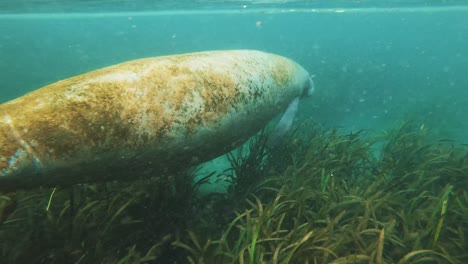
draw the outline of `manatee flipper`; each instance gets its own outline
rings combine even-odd
[[[290,129],[292,125],[294,119],[298,110],[299,102],[300,97],[296,97],[288,106],[288,107],[268,139],[267,145],[272,148],[280,144],[286,134]]]

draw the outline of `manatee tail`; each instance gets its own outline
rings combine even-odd
[[[267,145],[271,148],[273,148],[279,145],[282,141],[287,132],[289,131],[292,126],[292,124],[298,110],[299,102],[300,97],[296,97],[289,105],[287,109],[273,131],[269,137],[267,141]]]

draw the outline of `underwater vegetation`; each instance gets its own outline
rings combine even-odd
[[[227,181],[231,184],[226,192],[201,195],[197,192],[200,185],[209,183],[214,174],[207,174],[194,183],[195,169],[167,177],[159,177],[131,182],[118,182],[76,185],[70,188],[40,189],[0,195],[0,262],[9,263],[271,263],[400,263],[468,263],[468,146],[447,140],[436,140],[426,126],[411,122],[404,122],[383,134],[373,135],[366,131],[344,133],[337,129],[325,129],[311,122],[305,122],[294,130],[282,144],[272,149],[265,144],[268,133],[263,131],[241,149],[227,155],[232,167],[217,177],[217,181]]]

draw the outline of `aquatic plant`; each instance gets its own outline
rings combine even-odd
[[[411,122],[404,122],[377,138],[366,131],[346,133],[336,129],[327,129],[308,121],[298,126],[282,145],[270,148],[265,144],[268,132],[263,132],[238,151],[228,155],[232,166],[219,179],[227,179],[231,184],[227,192],[200,196],[195,192],[201,184],[206,184],[213,174],[204,175],[196,184],[192,182],[196,171],[123,183],[116,182],[103,184],[79,185],[64,189],[42,189],[0,195],[0,251],[3,259],[12,263],[151,263],[263,263],[468,263],[467,247],[468,217],[468,146],[445,140],[437,140],[425,126]]]
[[[375,157],[373,146],[375,139],[363,137],[362,133],[340,134],[338,130],[321,131],[316,128],[308,137],[307,152],[301,146],[302,158],[295,158],[294,153],[282,151],[292,157],[284,171],[271,173],[255,188],[250,188],[252,193],[246,202],[247,209],[240,210],[219,238],[211,241],[202,254],[191,246],[190,242],[184,243],[179,240],[174,245],[181,246],[190,251],[189,261],[193,263],[415,263],[459,263],[467,260],[465,236],[467,228],[466,210],[466,178],[466,148],[431,140],[424,128],[410,123],[405,123],[385,137],[381,157]],[[457,195],[459,205],[455,208],[451,206],[454,194],[454,185],[462,189]],[[293,134],[288,145],[292,145],[299,140]],[[267,163],[263,167],[275,166]],[[270,155],[267,162],[274,160]]]
[[[130,184],[126,182],[86,185],[78,185],[65,189],[57,189],[48,206],[52,190],[44,189],[17,193],[18,207],[13,215],[1,225],[0,230],[2,257],[10,263],[37,263],[46,261],[50,263],[116,263],[122,255],[128,258],[137,256],[140,262],[149,261],[155,248],[168,247],[170,241],[166,238],[187,223],[186,219],[191,219],[193,189],[190,172],[168,177],[136,181]],[[135,252],[149,252],[142,255]]]

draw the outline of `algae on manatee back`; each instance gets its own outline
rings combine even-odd
[[[117,180],[131,180],[156,174],[169,174],[215,158],[237,147],[264,127],[278,114],[284,111],[290,102],[309,93],[313,85],[306,70],[292,60],[273,54],[251,50],[227,50],[202,52],[142,59],[126,62],[86,73],[57,82],[0,105],[0,186],[0,190],[13,191],[20,188],[32,188],[40,186],[65,186],[73,184]]]

